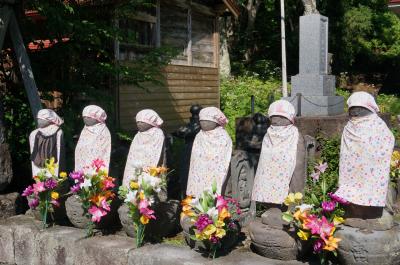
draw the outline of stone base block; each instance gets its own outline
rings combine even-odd
[[[342,226],[336,233],[335,236],[342,239],[339,244],[338,253],[340,264],[347,265],[361,265],[374,264],[385,265],[400,264],[400,229],[398,226],[394,227],[390,230],[380,231],[364,232],[360,229],[346,226]]]
[[[18,210],[18,204],[19,194],[15,192],[16,193],[12,193],[1,195],[0,196],[0,219],[3,219],[8,218],[17,214]]]
[[[284,99],[290,101],[296,109],[296,113],[301,113],[301,116],[310,116],[308,117],[317,116],[328,116],[339,115],[344,113],[344,98],[340,96],[307,96],[301,95],[301,106],[302,107],[298,108],[298,100],[296,95],[292,93],[292,96]]]
[[[249,224],[249,232],[252,243],[253,250],[258,254],[265,257],[273,259],[286,260],[295,260],[298,256],[298,249],[296,241],[293,235],[289,234],[288,232],[281,229],[276,229],[264,224],[256,221]]]
[[[299,74],[291,77],[292,84],[292,88],[291,92],[293,96],[299,93],[306,95],[325,96],[333,96],[335,93],[335,76],[331,75],[323,74]]]

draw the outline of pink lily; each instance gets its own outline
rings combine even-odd
[[[140,208],[140,214],[144,215],[145,216],[150,219],[156,219],[156,217],[154,215],[154,210],[152,210],[148,208]]]
[[[220,211],[224,208],[227,208],[228,202],[222,197],[224,196],[218,195],[217,197],[216,208],[217,208],[219,212]]]
[[[29,186],[23,191],[22,196],[26,197],[27,196],[31,196],[29,195],[33,194],[34,190],[32,186]]]
[[[305,221],[304,226],[306,229],[310,229],[311,233],[315,235],[320,233],[321,225],[321,223],[317,216],[313,215],[309,215],[307,219]]]
[[[44,192],[46,190],[45,187],[45,183],[43,182],[38,182],[34,184],[33,185],[33,190],[35,194],[37,194],[41,192]]]
[[[91,206],[88,211],[92,216],[91,220],[94,222],[100,222],[102,217],[106,215],[107,213],[106,211],[102,209],[95,206]]]
[[[322,216],[320,223],[320,229],[319,233],[321,238],[324,240],[325,240],[330,236],[333,231],[334,227],[334,224],[329,222],[326,218],[325,216]]]
[[[140,210],[143,209],[147,208],[149,205],[148,201],[145,199],[143,201],[142,199],[139,203],[139,208]]]
[[[101,205],[104,210],[109,211],[110,211],[110,206],[108,202],[104,199],[101,200]]]
[[[95,159],[94,161],[93,159],[92,166],[96,168],[96,171],[98,171],[101,169],[99,168],[105,167],[105,164],[103,160],[99,159]]]
[[[328,167],[328,165],[325,161],[325,163],[319,163],[319,165],[315,166],[315,170],[316,168],[319,172],[324,173]]]
[[[319,180],[320,174],[320,173],[321,172],[318,171],[314,172],[310,175],[314,182]]]
[[[58,207],[60,206],[60,203],[56,200],[51,200],[51,202],[50,203],[55,206]]]

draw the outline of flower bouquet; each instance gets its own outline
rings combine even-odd
[[[398,181],[400,177],[400,152],[398,151],[394,151],[392,154],[390,165],[390,175],[391,185],[395,187],[397,186]]]
[[[115,178],[109,177],[103,161],[97,159],[93,161],[91,165],[83,171],[79,171],[70,173],[70,177],[75,183],[71,188],[71,193],[77,195],[84,215],[89,220],[86,225],[87,232],[87,236],[93,236],[93,228],[110,212],[112,200],[115,196],[113,189],[115,186],[114,182]]]
[[[326,180],[324,174],[327,168],[327,163],[321,163],[315,167],[315,171],[310,175],[313,180],[312,185],[318,185],[321,189],[322,193],[319,199],[314,193],[310,193],[309,204],[303,204],[303,195],[300,193],[290,193],[285,199],[284,204],[288,206],[288,210],[282,214],[282,219],[293,225],[300,240],[311,243],[313,248],[313,252],[319,255],[321,264],[325,264],[327,260],[327,253],[333,253],[336,257],[337,253],[336,250],[341,239],[333,237],[338,225],[344,222],[343,216],[344,212],[340,205],[348,203],[345,200],[328,191]]]
[[[136,170],[134,178],[129,181],[129,186],[121,186],[119,189],[119,196],[124,202],[128,209],[128,215],[135,229],[136,247],[142,247],[146,228],[152,218],[154,221],[156,218],[155,212],[153,208],[154,203],[158,200],[158,195],[166,186],[167,167],[151,167]]]
[[[182,208],[181,219],[189,218],[192,226],[191,231],[192,234],[191,239],[202,242],[205,250],[209,251],[209,256],[215,259],[216,252],[222,248],[230,248],[226,245],[236,243],[240,228],[237,221],[240,214],[240,209],[236,200],[232,199],[227,199],[216,193],[216,184],[214,181],[211,191],[205,190],[199,198],[193,198],[189,196],[182,201]]]
[[[59,207],[60,205],[59,199],[60,197],[58,190],[62,183],[66,180],[67,176],[66,172],[61,172],[60,176],[56,176],[55,173],[58,166],[54,161],[54,158],[50,158],[52,159],[46,161],[45,168],[38,173],[38,175],[33,177],[35,183],[29,186],[23,191],[22,195],[28,198],[28,203],[29,207],[33,210],[38,208],[40,213],[41,219],[43,223],[43,228],[46,228],[49,215],[53,215],[54,211],[54,207]]]

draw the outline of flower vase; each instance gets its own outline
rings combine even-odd
[[[91,225],[91,221],[89,217],[85,215],[78,195],[71,195],[66,201],[65,203],[67,216],[74,227],[83,229],[87,229]],[[111,229],[120,227],[120,223],[118,215],[117,210],[120,204],[120,200],[114,198],[110,206],[111,210],[107,214],[107,215],[102,218],[100,222],[93,224],[95,229]]]
[[[167,236],[173,235],[179,231],[179,222],[180,206],[180,202],[175,200],[170,200],[166,201],[158,201],[153,204],[154,209],[156,218],[155,220],[151,220],[146,226],[145,233],[145,238],[150,239],[156,240],[161,238]],[[118,210],[119,217],[121,221],[122,226],[127,235],[131,237],[136,237],[136,231],[132,219],[129,215],[129,209],[126,204],[122,204]]]
[[[63,182],[62,182],[60,186],[55,189],[54,191],[59,193],[60,195],[58,201],[60,205],[58,207],[54,206],[53,205],[54,212],[50,213],[49,211],[47,214],[46,223],[49,224],[54,223],[62,225],[68,224],[68,220],[65,206],[66,198],[65,194],[67,193],[69,189],[69,185],[67,181]],[[39,221],[43,222],[43,217],[39,209],[31,209],[34,218]],[[28,197],[28,202],[32,200],[32,199]]]

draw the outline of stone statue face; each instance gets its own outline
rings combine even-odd
[[[356,106],[349,108],[348,112],[350,117],[364,117],[369,115],[373,113],[372,112],[366,108],[357,106]]]
[[[210,131],[214,129],[219,126],[216,122],[205,120],[201,120],[200,122],[200,126],[203,131]]]
[[[92,126],[97,124],[98,123],[100,122],[95,119],[88,117],[83,117],[84,122],[86,126]]]
[[[292,122],[286,118],[282,116],[272,116],[271,118],[270,116],[271,124],[271,125],[276,126],[287,126],[291,124],[292,124]]]
[[[38,118],[37,120],[38,128],[44,128],[52,124],[51,123],[51,122],[48,121],[43,119]]]
[[[144,122],[137,121],[139,122],[136,122],[138,130],[140,131],[138,132],[144,132],[148,130],[153,127],[155,127],[151,125]]]

